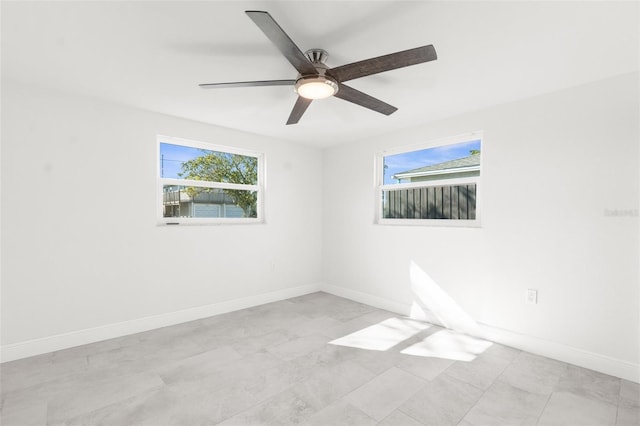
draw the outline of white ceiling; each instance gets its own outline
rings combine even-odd
[[[40,87],[49,87],[248,132],[320,146],[327,146],[381,134],[474,110],[638,70],[639,2],[426,2],[373,1],[221,2],[215,1],[63,2],[2,2],[2,84],[14,80]],[[329,52],[328,66],[335,66],[433,43],[439,60],[350,81],[349,85],[400,108],[396,113],[388,117],[335,98],[313,102],[298,125],[284,125],[297,97],[290,86],[202,90],[197,83],[296,78],[296,71],[245,14],[244,10],[267,10],[303,51],[317,46]]]

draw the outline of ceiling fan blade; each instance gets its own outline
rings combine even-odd
[[[299,96],[295,104],[286,124],[289,125],[298,123],[300,119],[312,101],[311,99],[304,98]]]
[[[206,89],[215,88],[223,88],[246,87],[269,86],[294,85],[297,80],[267,80],[265,81],[255,81],[237,82],[219,83],[215,83],[199,84],[199,87]]]
[[[334,96],[372,110],[387,115],[389,115],[397,111],[397,108],[362,92],[340,83],[338,83],[339,88],[337,93]]]
[[[437,55],[433,45],[428,45],[420,47],[377,57],[345,65],[329,69],[328,73],[340,82],[346,81],[374,74],[399,68],[431,61],[437,59]]]
[[[271,16],[268,12],[262,11],[247,11],[245,12],[281,52],[300,74],[305,75],[313,75],[317,74],[316,69],[303,53]]]

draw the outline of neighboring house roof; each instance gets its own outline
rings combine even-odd
[[[457,173],[462,172],[475,171],[480,169],[480,152],[469,156],[443,162],[394,174],[393,179],[406,179],[414,177],[431,175]]]

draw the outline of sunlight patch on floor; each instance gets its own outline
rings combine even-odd
[[[438,358],[468,362],[472,361],[490,347],[493,343],[485,339],[477,322],[415,262],[411,260],[409,273],[413,297],[410,318],[389,318],[379,323],[334,340],[328,343],[367,350],[386,351],[399,345],[400,354],[424,357]],[[433,324],[440,325],[446,328],[424,337],[426,333],[407,341],[419,333],[430,328]],[[413,343],[423,337],[421,341]]]
[[[409,319],[394,318],[390,318],[375,325],[363,329],[348,335],[329,342],[332,344],[370,350],[385,351],[393,347],[410,338],[418,333],[432,326],[429,324]]]
[[[434,357],[459,361],[473,361],[477,356],[481,354],[493,344],[492,342],[459,333],[449,330],[442,330],[427,337],[422,341],[411,346],[401,351],[402,354],[426,357]]]

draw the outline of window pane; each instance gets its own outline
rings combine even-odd
[[[480,176],[480,160],[481,140],[472,141],[435,147],[386,156],[384,157],[383,174],[383,181],[384,185],[414,182],[426,182],[436,180]]]
[[[160,177],[165,178],[199,180],[204,181],[257,185],[258,161],[256,157],[172,144],[160,143]]]
[[[257,191],[235,190],[189,186],[163,185],[163,217],[172,217],[223,218],[257,218]]]
[[[441,219],[476,220],[476,184],[464,184],[462,185],[445,185],[382,191],[383,213],[383,218],[398,219]]]

